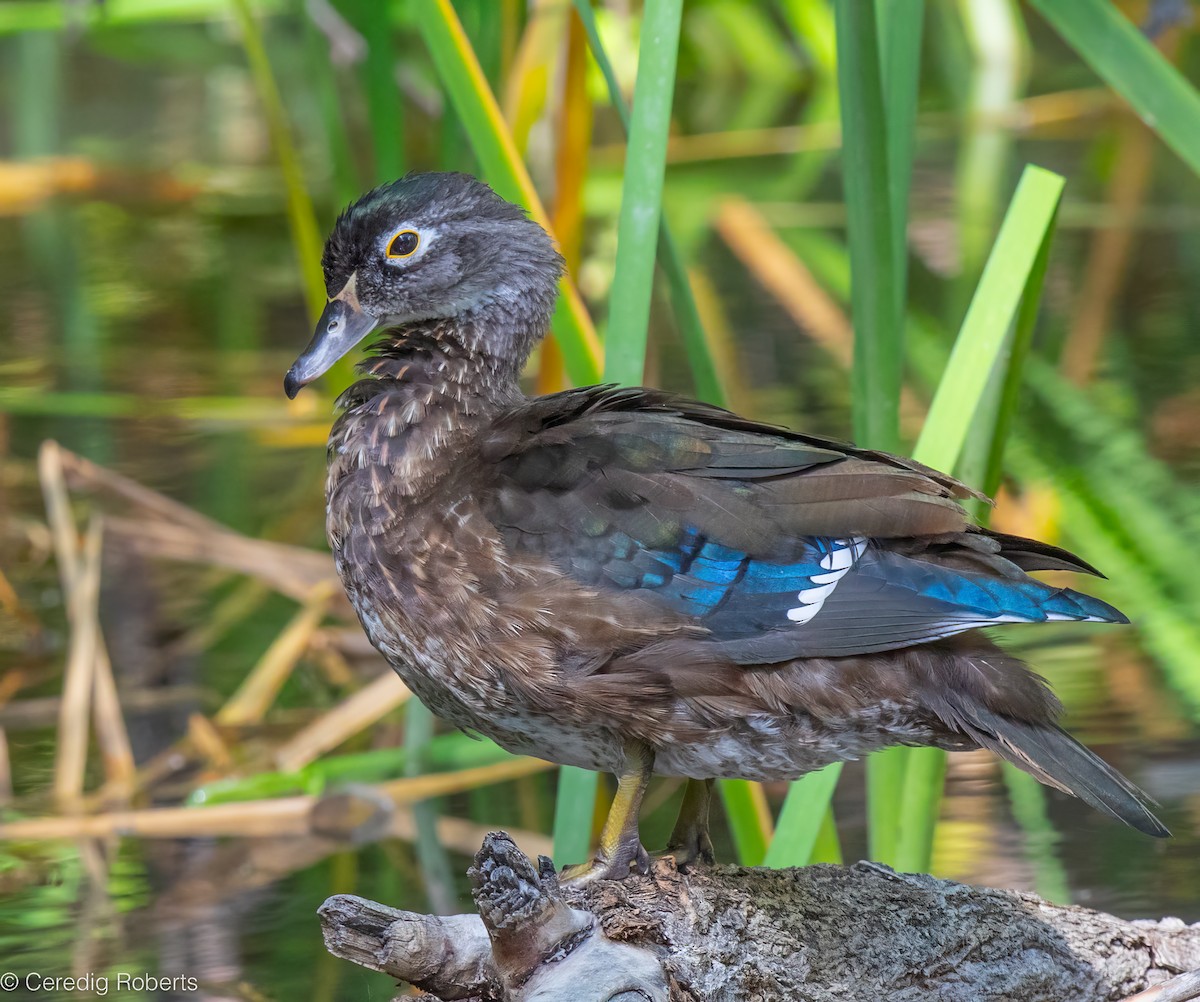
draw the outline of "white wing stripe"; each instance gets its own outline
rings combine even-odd
[[[864,536],[833,540],[834,548],[821,558],[820,565],[825,572],[808,578],[813,586],[802,590],[796,595],[800,605],[787,611],[787,619],[798,624],[808,623],[820,610],[841,579],[856,563],[865,551],[868,541]]]

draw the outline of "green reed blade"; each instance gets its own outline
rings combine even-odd
[[[1031,4],[1099,75],[1131,104],[1138,114],[1196,173],[1200,174],[1200,93],[1109,0],[1031,0]]]
[[[163,22],[200,22],[228,16],[228,0],[107,0],[102,4],[89,4],[75,8],[58,0],[30,0],[30,2],[0,4],[0,36],[30,31],[46,31],[103,28]],[[283,0],[256,0],[254,8],[259,16],[277,13],[284,8]]]
[[[1018,184],[932,402],[913,456],[925,464],[944,470],[954,470],[961,455],[970,422],[974,418],[992,370],[1010,343],[1009,332],[1033,277],[1046,234],[1053,223],[1064,182],[1060,176],[1035,166],[1026,167]]]
[[[324,279],[320,263],[323,242],[320,233],[313,204],[304,181],[298,152],[292,139],[285,109],[266,51],[261,31],[247,0],[233,0],[233,8],[242,32],[242,42],[255,86],[262,104],[271,139],[285,187],[288,220],[302,278],[306,301],[313,321],[320,316],[326,300]]]
[[[899,447],[899,400],[902,372],[907,260],[907,206],[911,178],[924,0],[879,0],[871,5],[854,0],[838,0],[834,3],[838,83],[843,125],[843,173],[853,279],[851,293],[854,328],[853,407],[855,437],[860,444],[894,451]],[[792,786],[772,844],[782,846],[772,858],[797,861],[810,855],[827,812],[837,774]],[[895,752],[874,756],[867,766],[871,853],[878,859],[891,856],[898,824],[903,761]]]
[[[821,863],[842,864],[845,860],[837,828],[837,824],[832,805],[824,813],[823,818],[817,834],[817,838],[809,857],[808,863]]]
[[[1044,270],[1046,242],[1062,191],[1063,179],[1038,168],[1028,166],[1021,179],[941,380],[914,456],[925,463],[943,469],[955,469],[987,384],[1005,349],[1015,345],[1010,361],[1020,359],[1031,329]],[[869,780],[877,782],[870,820],[871,856],[902,869],[928,869],[944,771],[944,754],[938,750],[894,748],[871,758]],[[1003,408],[993,418],[1005,424],[1015,410],[1015,376],[1006,376]],[[844,269],[834,275],[829,268],[845,268],[845,261],[825,255],[826,281],[845,291]],[[1009,341],[1014,318],[1019,318],[1018,330]],[[876,766],[883,761],[886,772]]]
[[[760,784],[740,779],[722,779],[717,782],[717,789],[721,797],[739,863],[746,866],[756,866],[762,864],[771,840],[772,828],[770,813]]]
[[[851,312],[854,329],[853,408],[855,439],[860,445],[894,451],[899,447],[898,415],[902,360],[901,330],[895,310],[899,300],[893,254],[894,236],[892,217],[888,123],[883,97],[879,38],[874,4],[853,0],[834,0],[838,55],[838,75],[843,127],[843,173],[852,275]]]
[[[1042,897],[1056,904],[1065,905],[1072,901],[1066,870],[1059,856],[1058,847],[1061,838],[1047,814],[1045,787],[1030,775],[1008,762],[1001,763],[1003,780],[1008,792],[1013,815],[1022,831],[1026,842],[1025,856],[1032,866],[1034,873],[1034,890]]]
[[[936,469],[956,470],[973,424],[990,421],[993,440],[996,427],[1010,425],[1019,374],[1011,371],[1026,355],[1044,275],[1048,241],[1065,181],[1040,167],[1026,166],[936,391],[913,456]],[[903,871],[928,871],[945,774],[946,752],[931,748],[902,749],[904,771],[900,794],[900,823],[894,858],[886,861]],[[980,413],[993,374],[1001,372],[1007,349],[1010,371],[1003,375],[1005,406],[989,415]],[[989,459],[999,451],[990,448]]]
[[[909,749],[897,746],[881,750],[869,756],[865,765],[868,824],[868,852],[871,859],[881,861],[894,860],[899,836],[903,786]]]
[[[437,798],[414,802],[411,806],[416,831],[415,848],[431,909],[440,914],[449,914],[455,910],[457,903],[455,888],[454,868],[437,834],[438,804]],[[435,719],[433,713],[417,699],[411,699],[405,709],[404,750],[407,756],[404,766],[404,776],[411,777],[421,775],[429,769],[429,750],[434,734]]]
[[[854,435],[859,444],[894,451],[899,449],[899,399],[902,374],[907,258],[907,207],[912,168],[913,127],[915,119],[923,9],[921,0],[879,0],[875,3],[839,0],[834,5],[843,132],[843,170],[852,274],[851,313],[854,327],[853,404]],[[870,851],[874,858],[889,858],[897,829],[902,760],[895,752],[884,752],[869,759],[867,770]]]
[[[1193,711],[1200,707],[1200,677],[1194,653],[1200,646],[1200,635],[1186,606],[1180,606],[1178,569],[1194,566],[1200,557],[1195,521],[1188,522],[1193,493],[1173,478],[1163,464],[1149,455],[1142,437],[1063,378],[1046,360],[1029,358],[1025,380],[1038,406],[1020,411],[1020,425],[1010,434],[1005,457],[1006,468],[1018,481],[1051,484],[1062,510],[1063,541],[1122,584],[1119,604],[1137,625],[1140,643],[1162,668],[1172,687],[1183,696]],[[946,366],[941,334],[914,319],[909,358],[915,375],[930,386]],[[807,262],[821,272],[822,280],[845,296],[845,259],[827,245],[817,245]]]
[[[1021,297],[1011,337],[1006,341],[1000,363],[994,367],[955,470],[958,477],[990,497],[994,496],[1002,479],[1005,447],[1015,422],[1039,308],[1055,221],[1052,216],[1043,236]],[[987,510],[978,513],[986,525]]]
[[[596,772],[570,766],[560,767],[552,833],[555,862],[560,866],[581,863],[589,858],[599,776]]]
[[[400,177],[405,169],[403,117],[403,107],[395,75],[397,60],[393,42],[394,34],[389,4],[373,0],[355,0],[344,5],[345,12],[366,43],[366,54],[361,66],[361,78],[366,98],[367,118],[372,141],[374,173],[372,184],[384,183]]]
[[[667,279],[672,307],[684,344],[698,397],[711,403],[725,404],[726,396],[699,314],[682,255],[664,215],[660,218],[658,260]],[[585,30],[593,57],[605,80],[609,95],[627,137],[630,130],[630,110],[622,92],[613,67],[600,38],[590,0],[573,0]]]
[[[346,113],[339,96],[335,70],[331,58],[329,40],[309,16],[304,21],[309,72],[319,114],[319,124],[323,132],[321,145],[328,151],[333,195],[337,206],[345,205],[357,198],[363,187],[358,176],[347,128]]]
[[[552,232],[549,219],[520,156],[478,60],[449,0],[413,0],[412,13],[447,93],[467,133],[486,179],[502,197],[524,205],[536,221]],[[571,379],[579,384],[596,383],[601,370],[601,349],[590,318],[574,286],[564,278],[552,326]]]
[[[924,17],[924,0],[875,0],[880,58],[883,102],[887,119],[887,165],[889,196],[894,302],[893,309],[894,337],[902,340],[906,295],[908,206],[914,155],[913,150]]]
[[[1021,412],[1021,425],[1010,434],[1005,457],[1005,468],[1018,480],[1051,485],[1062,508],[1063,541],[1121,583],[1120,607],[1138,624],[1139,641],[1193,710],[1200,708],[1200,673],[1196,667],[1195,651],[1200,649],[1200,630],[1162,583],[1169,577],[1161,568],[1164,561],[1191,567],[1199,558],[1189,558],[1194,546],[1175,533],[1175,551],[1169,558],[1148,552],[1143,542],[1135,550],[1123,536],[1121,525],[1142,526],[1146,513],[1145,498],[1135,491],[1137,506],[1109,505],[1114,486],[1123,480],[1153,486],[1158,504],[1183,513],[1190,495],[1110,414],[1088,402],[1078,389],[1053,373],[1046,362],[1032,357],[1028,362],[1029,387],[1063,408],[1061,434],[1075,442],[1086,458],[1070,465],[1047,452],[1048,437],[1041,412],[1035,414],[1036,426]],[[800,248],[803,258],[821,283],[843,302],[848,299],[849,279],[848,255],[842,247],[816,233],[788,234],[789,243]],[[910,315],[908,359],[915,378],[927,386],[934,385],[947,366],[943,334],[925,319]],[[1093,496],[1079,478],[1092,476],[1104,492]],[[1102,449],[1115,446],[1114,455],[1106,458]]]
[[[1022,298],[1006,363],[992,373],[977,420],[972,423],[967,443],[956,472],[965,482],[978,485],[986,495],[994,496],[1002,480],[1004,451],[1015,419],[1023,378],[1028,375],[1027,361],[1049,258],[1052,226],[1047,232],[1031,271],[1026,292]],[[1034,778],[1003,761],[1002,768],[1013,816],[1024,835],[1026,858],[1034,869],[1036,890],[1045,898],[1065,905],[1070,899],[1065,870],[1056,852],[1058,835],[1047,815],[1045,790]],[[985,525],[990,510],[980,505],[979,519]]]
[[[641,383],[646,350],[654,271],[661,213],[666,151],[674,91],[677,52],[683,0],[660,0],[645,7],[639,49],[638,70],[625,159],[615,272],[610,294],[604,375],[605,379],[633,386]]]
[[[842,770],[842,763],[834,763],[818,771],[807,775],[791,784],[777,821],[776,831],[763,861],[765,865],[775,867],[806,865],[811,859],[829,815],[828,807]]]

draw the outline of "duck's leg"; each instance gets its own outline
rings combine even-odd
[[[715,857],[709,834],[709,819],[711,796],[715,780],[710,778],[701,780],[688,779],[677,820],[668,842],[665,854],[674,857],[678,869],[687,869],[698,863],[713,864]]]
[[[626,745],[624,767],[618,778],[617,792],[603,827],[595,856],[590,862],[566,867],[560,878],[563,882],[581,883],[599,879],[622,879],[629,875],[631,864],[635,864],[641,874],[649,871],[649,856],[639,840],[639,816],[642,800],[652,773],[654,754],[646,745],[632,742]]]

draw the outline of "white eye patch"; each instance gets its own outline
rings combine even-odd
[[[421,257],[427,252],[428,248],[437,238],[440,231],[436,228],[419,228],[412,225],[405,224],[383,234],[377,241],[377,247],[381,258],[387,263],[394,266],[403,266]]]

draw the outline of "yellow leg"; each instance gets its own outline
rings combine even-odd
[[[711,796],[714,783],[713,779],[696,780],[688,779],[678,818],[668,842],[666,854],[673,856],[679,869],[684,870],[702,862],[709,864],[714,863],[714,853],[709,834],[709,817]]]
[[[632,743],[626,746],[624,768],[618,777],[618,789],[602,830],[596,854],[590,862],[566,867],[560,878],[563,882],[582,883],[598,879],[622,879],[629,875],[631,864],[635,865],[640,873],[647,873],[649,868],[649,857],[640,841],[638,824],[641,804],[652,773],[654,756],[652,751],[644,745]]]

